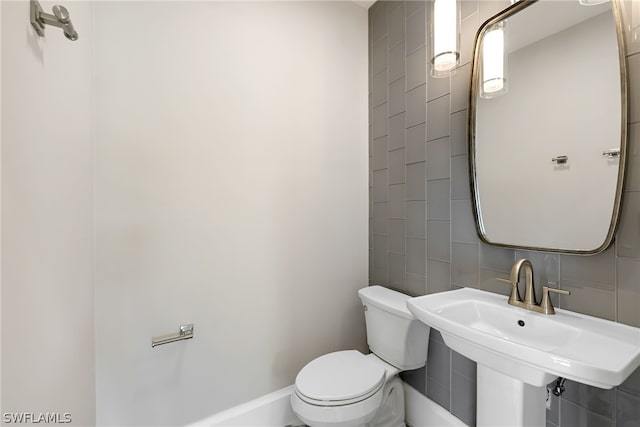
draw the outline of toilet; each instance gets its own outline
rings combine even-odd
[[[321,356],[308,363],[297,375],[291,398],[292,409],[301,421],[312,427],[405,427],[404,389],[398,374],[403,371],[417,369],[426,364],[430,328],[416,319],[406,308],[407,295],[379,286],[371,286],[359,290],[358,293],[364,307],[368,346],[372,353],[365,355],[356,350],[338,351]]]

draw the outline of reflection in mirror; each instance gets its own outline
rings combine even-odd
[[[474,202],[478,231],[483,241],[490,244],[538,250],[577,253],[596,253],[606,248],[612,239],[618,215],[624,169],[626,137],[626,71],[621,49],[621,26],[616,2],[585,6],[577,0],[565,1],[541,0],[520,2],[485,23],[479,30],[474,53],[470,119],[470,162]]]

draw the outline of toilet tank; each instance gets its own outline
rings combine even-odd
[[[365,315],[368,346],[373,353],[388,363],[402,370],[410,370],[419,368],[425,365],[427,356],[430,328],[416,318],[406,307],[406,302],[411,296],[379,286],[371,286],[359,290],[358,294],[365,308]]]

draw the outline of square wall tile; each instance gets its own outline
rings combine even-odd
[[[431,220],[443,220],[448,221],[450,217],[450,180],[446,179],[438,180],[427,181],[427,218]]]
[[[401,78],[389,84],[389,92],[388,110],[389,118],[405,111],[405,78],[401,76]]]
[[[387,37],[385,36],[373,42],[372,49],[372,56],[371,71],[373,75],[380,73],[387,68]]]
[[[508,279],[510,278],[510,273],[491,270],[481,268],[479,271],[479,289],[507,296],[510,295],[511,286],[508,284],[498,281],[497,278]],[[557,301],[557,297],[555,300],[552,295],[552,301],[554,306],[558,306]]]
[[[450,384],[450,371],[451,363],[450,365],[451,351],[445,344],[431,340],[428,347],[427,366],[427,377],[441,384]]]
[[[387,135],[387,102],[374,108],[372,112],[372,138],[376,139]]]
[[[405,114],[403,113],[388,119],[389,133],[389,141],[388,146],[390,151],[406,147],[405,146]]]
[[[526,251],[517,250],[515,253],[515,259],[516,261],[522,258],[525,258],[530,260],[533,266],[534,276],[536,283],[536,295],[542,295],[542,285],[546,285],[554,287],[558,287],[559,281],[559,254],[550,253]]]
[[[458,68],[455,73],[451,77],[451,114],[468,108],[471,73],[471,64],[467,64]]]
[[[406,274],[406,290],[409,295],[417,296],[421,296],[426,294],[426,279],[425,277],[412,274]]]
[[[636,260],[623,258],[617,258],[617,285],[618,321],[631,326],[640,327],[640,287],[638,278],[640,277],[640,260]]]
[[[476,381],[458,374],[455,371],[451,373],[451,410],[452,414],[459,418],[467,425],[472,426],[476,424]]]
[[[613,291],[615,290],[616,262],[615,264],[615,247],[612,245],[604,251],[598,254],[589,256],[563,255],[560,256],[560,279],[562,284],[566,281],[592,285]]]
[[[626,176],[624,185],[625,191],[640,191],[640,123],[637,123],[629,125],[627,158],[626,171]]]
[[[391,253],[389,255],[389,284],[396,289],[401,290],[405,289],[405,256],[397,254]]]
[[[470,199],[471,195],[470,186],[470,179],[468,157],[467,155],[459,155],[451,158],[452,199],[455,200],[466,199]]]
[[[404,40],[405,26],[405,17],[404,2],[398,1],[393,2],[389,2],[387,9],[388,42],[390,47],[395,45]]]
[[[616,426],[617,427],[637,427],[640,423],[640,398],[634,396],[617,389]]]
[[[425,2],[424,0],[422,1],[405,1],[405,15],[407,18],[417,12],[420,13],[425,14]],[[390,0],[393,1],[395,0]]]
[[[400,376],[402,380],[412,387],[417,391],[424,395],[426,394],[426,366],[419,369],[408,371],[401,372]]]
[[[451,153],[452,156],[456,156],[464,154],[467,154],[468,140],[468,119],[467,110],[463,110],[458,112],[451,114],[450,123]]]
[[[478,7],[479,5],[479,21],[483,22],[495,15],[499,13],[511,5],[511,0],[479,0]]]
[[[425,84],[426,82],[426,49],[424,45],[406,56],[406,89],[409,90]]]
[[[431,328],[429,338],[430,341],[435,341],[445,345],[444,340],[442,337],[441,333],[437,330],[433,328]]]
[[[406,205],[406,215],[407,219],[406,224],[406,229],[407,237],[425,239],[426,219],[426,203],[423,201],[409,201]]]
[[[637,368],[618,388],[623,391],[636,397],[640,397],[640,368]]]
[[[430,260],[435,260],[449,262],[450,260],[450,221],[443,221],[427,220],[427,258]]]
[[[476,362],[469,359],[454,351],[452,351],[452,370],[457,373],[475,382],[476,377],[477,367]]]
[[[406,27],[405,31],[406,49],[407,55],[424,45],[426,41],[426,35],[425,31],[426,23],[424,7],[418,9],[406,18]]]
[[[371,27],[371,36],[373,41],[375,41],[387,34],[386,2],[376,2],[369,10],[369,16]]]
[[[388,156],[387,137],[385,136],[373,140],[373,162],[372,166],[374,171],[388,168]]]
[[[373,212],[373,218],[372,223],[373,233],[378,234],[388,234],[388,227],[387,202],[382,202],[380,203],[374,203]]]
[[[388,186],[389,196],[389,204],[388,208],[389,218],[398,219],[405,219],[405,184],[397,184]]]
[[[411,90],[406,93],[406,127],[414,126],[426,122],[426,89],[424,84]]]
[[[460,1],[461,13],[461,18],[464,19],[470,15],[478,12],[478,1],[480,0],[462,0]]]
[[[469,64],[472,60],[475,38],[476,33],[479,27],[478,14],[475,13],[462,20],[460,34],[460,65]]]
[[[406,200],[408,201],[425,200],[425,189],[426,173],[425,162],[406,165]]]
[[[451,200],[451,232],[452,242],[467,243],[476,244],[480,242],[477,234],[474,216],[470,200]]]
[[[564,399],[561,399],[560,418],[560,426],[587,426],[610,427],[614,427],[615,425],[613,420],[602,416],[598,414]]]
[[[427,160],[427,180],[445,179],[450,177],[450,150],[449,137],[443,138],[427,142],[426,154]]]
[[[427,120],[427,141],[443,138],[449,136],[449,121],[450,117],[449,108],[449,95],[444,96],[428,102],[427,107],[427,111],[428,115]]]
[[[387,236],[374,234],[374,239],[373,256],[374,264],[372,281],[379,284],[386,284],[388,281],[388,240]]]
[[[640,13],[638,10],[637,0],[625,0],[622,2],[622,11],[623,25],[625,36],[626,54],[629,55],[640,53]]]
[[[388,68],[388,81],[392,82],[406,75],[405,54],[405,45],[402,41],[394,46],[389,50],[388,57],[389,61]]]
[[[427,260],[427,279],[426,290],[428,294],[438,293],[450,290],[450,267],[449,263],[435,260]]]
[[[398,149],[388,153],[389,177],[389,184],[401,184],[405,183],[405,149]]]
[[[425,73],[427,76],[427,102],[431,101],[449,94],[450,90],[450,77],[433,77],[430,70],[431,64],[426,64]]]
[[[616,244],[617,254],[619,257],[640,258],[640,192],[625,192],[623,194],[623,198],[619,221],[619,225],[616,235]]]
[[[386,68],[384,71],[374,76],[371,81],[371,103],[374,107],[387,102],[387,73]]]
[[[391,253],[401,254],[401,255],[405,254],[405,221],[400,219],[388,219],[389,233],[389,249]]]
[[[561,288],[570,291],[572,295],[560,295],[560,307],[566,309],[593,316],[611,320],[615,320],[616,293],[612,291],[580,284],[573,282],[563,282]],[[543,295],[541,292],[536,295]]]
[[[629,106],[629,123],[640,122],[640,53],[635,54],[627,57],[627,62],[628,66],[627,70],[628,74]]]
[[[426,276],[426,241],[423,239],[406,238],[406,271],[407,273],[424,277]]]
[[[565,384],[565,391],[562,395],[562,398],[592,411],[607,418],[613,418],[615,411],[615,389],[610,389],[606,390],[567,380]]]
[[[481,244],[480,249],[480,268],[503,272],[510,272],[511,269],[515,261],[515,250],[491,246],[485,244]]]
[[[388,172],[386,168],[382,170],[376,171],[373,174],[373,190],[374,202],[386,202],[388,199],[387,190],[388,192]]]
[[[479,245],[475,244],[451,243],[451,278],[452,284],[463,287],[467,287],[478,288],[479,282]]]
[[[422,162],[426,160],[426,142],[425,124],[422,124],[406,129],[406,146],[407,150],[406,161],[407,164]]]
[[[435,402],[447,410],[450,410],[450,384],[442,384],[432,379],[427,375],[427,382],[426,386],[427,392],[426,394],[429,399]],[[427,370],[428,373],[428,367]]]
[[[551,426],[555,426],[559,425],[560,419],[560,398],[556,396],[549,392],[550,403],[550,407],[546,411],[546,421],[547,427]]]

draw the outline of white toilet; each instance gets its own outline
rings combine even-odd
[[[355,350],[341,351],[323,355],[310,362],[298,373],[295,383],[295,390],[291,396],[292,409],[299,419],[312,427],[405,427],[404,389],[398,375],[400,371],[417,369],[425,365],[428,347],[429,327],[417,320],[406,308],[407,295],[378,286],[372,286],[358,290],[359,296],[364,306],[368,345],[372,353],[365,355]]]

